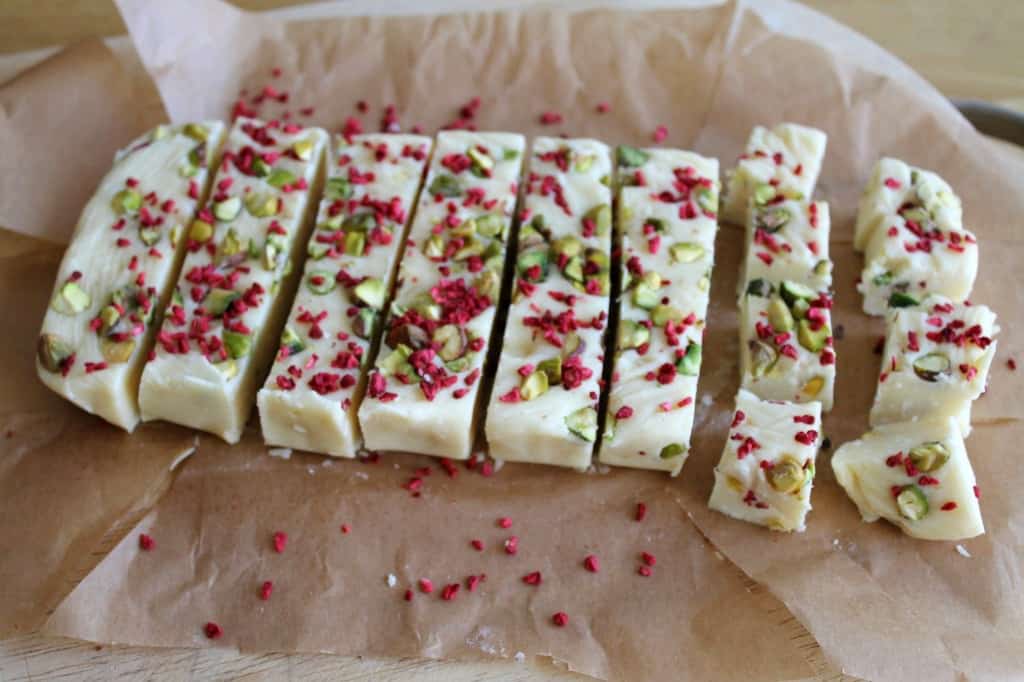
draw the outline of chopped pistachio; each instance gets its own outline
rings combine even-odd
[[[358,257],[364,255],[366,244],[366,238],[365,233],[356,231],[346,233],[344,247],[344,252],[348,255]]]
[[[705,254],[705,250],[703,246],[699,244],[690,242],[677,242],[669,247],[669,254],[672,261],[676,263],[691,263],[703,258]]]
[[[872,283],[876,286],[883,287],[891,284],[893,279],[893,272],[887,271],[872,277]]]
[[[453,260],[458,261],[465,260],[473,256],[480,256],[484,253],[485,247],[483,243],[473,238],[467,238],[463,246],[456,251],[452,256]]]
[[[440,320],[442,312],[441,306],[433,300],[429,292],[423,292],[412,301],[410,307],[427,319],[436,321]]]
[[[817,396],[825,386],[825,377],[818,375],[808,380],[801,388],[801,393],[811,398],[813,398]]]
[[[888,303],[889,307],[900,308],[916,306],[919,302],[916,298],[902,291],[892,291]]]
[[[159,227],[149,227],[140,225],[139,230],[139,237],[145,246],[153,246],[160,241],[161,233]]]
[[[620,350],[625,350],[637,348],[650,342],[650,330],[644,326],[634,321],[626,319],[621,319],[618,326],[617,342],[616,347]]]
[[[774,291],[774,286],[766,280],[761,278],[755,278],[748,283],[746,290],[746,294],[762,297],[770,296]]]
[[[612,220],[612,213],[610,205],[602,203],[590,209],[584,217],[593,221],[596,227],[596,233],[600,236],[606,235],[611,228]]]
[[[100,312],[101,325],[100,330],[100,334],[107,334],[117,323],[121,318],[120,310],[112,304],[103,307]]]
[[[222,316],[229,306],[242,295],[238,292],[230,289],[212,288],[204,301],[204,307],[209,314],[215,317]]]
[[[939,352],[932,352],[917,358],[913,363],[913,369],[916,375],[924,381],[933,382],[938,381],[941,376],[950,375],[952,364],[948,356]]]
[[[523,379],[520,388],[520,394],[524,401],[529,401],[539,397],[549,390],[549,384],[547,374],[541,370],[536,370]]]
[[[750,353],[751,363],[750,367],[753,377],[759,377],[763,376],[773,368],[778,358],[778,354],[776,350],[768,344],[757,339],[751,339],[748,343],[748,352]]]
[[[814,275],[821,277],[826,277],[831,273],[832,267],[832,262],[826,259],[822,259],[817,261],[813,269]]]
[[[687,450],[685,445],[678,443],[670,443],[662,448],[659,454],[660,459],[669,459],[677,457],[684,454]]]
[[[238,375],[238,365],[235,359],[229,357],[221,361],[213,363],[225,380],[229,380]]]
[[[276,269],[278,262],[278,258],[281,253],[276,243],[268,239],[264,246],[262,257],[262,264],[265,269],[269,271],[272,271]]]
[[[488,297],[493,301],[497,300],[500,290],[501,281],[499,276],[492,270],[488,269],[481,272],[476,279],[474,283],[474,287],[479,294]]]
[[[265,160],[258,156],[253,160],[252,167],[252,174],[257,177],[264,178],[271,172],[272,168]]]
[[[795,319],[800,320],[805,318],[810,308],[810,305],[806,299],[796,299],[793,303],[790,309]]]
[[[307,249],[308,256],[314,260],[320,260],[324,258],[330,250],[330,247],[326,244],[315,242],[310,242]]]
[[[454,360],[460,357],[465,353],[467,346],[467,338],[464,330],[456,324],[447,324],[439,327],[433,332],[432,339],[434,343],[440,345],[438,355],[446,362]]]
[[[324,295],[330,292],[335,288],[336,282],[335,277],[331,272],[324,270],[311,270],[306,278],[306,283],[307,287],[313,294],[320,295]]]
[[[794,302],[798,300],[810,301],[816,299],[818,295],[814,290],[807,286],[791,280],[783,280],[778,288],[780,294],[788,305],[793,306]]]
[[[562,350],[562,356],[566,358],[582,354],[585,349],[586,344],[576,331],[568,333],[564,339]]]
[[[702,345],[690,340],[683,356],[677,360],[676,365],[678,373],[687,376],[698,376],[702,357]]]
[[[799,344],[808,350],[815,353],[819,352],[825,347],[827,339],[831,336],[831,331],[829,327],[823,324],[816,330],[813,329],[808,319],[802,319],[798,321],[797,330],[797,336]]]
[[[292,151],[299,160],[306,161],[310,160],[315,145],[315,141],[312,137],[307,139],[298,141],[293,144]]]
[[[505,227],[505,221],[502,215],[495,213],[489,213],[475,218],[476,229],[479,234],[488,237],[497,237],[503,234]]]
[[[807,475],[800,462],[788,455],[783,457],[770,468],[766,470],[766,477],[771,487],[778,492],[785,494],[795,493],[801,489],[807,479]]]
[[[710,213],[716,213],[718,208],[718,199],[717,194],[712,188],[701,186],[696,190],[697,198],[697,202],[701,209]]]
[[[278,214],[280,206],[278,198],[272,195],[254,192],[247,195],[244,200],[245,206],[249,213],[255,217],[270,217]]]
[[[210,240],[213,236],[214,228],[211,224],[200,219],[196,219],[192,221],[189,232],[189,239],[196,242],[204,243]]]
[[[427,190],[431,196],[455,197],[461,196],[462,190],[459,181],[452,175],[443,173],[437,175],[431,183]]]
[[[555,357],[543,360],[537,364],[537,370],[543,372],[547,377],[549,385],[557,385],[561,383],[562,375],[562,359],[560,355]]]
[[[646,271],[634,288],[632,299],[635,306],[650,310],[659,303],[660,297],[657,290],[661,287],[662,280],[659,274],[653,271]]]
[[[381,368],[386,372],[396,376],[403,376],[411,381],[416,376],[416,372],[414,368],[408,360],[412,353],[413,349],[403,344],[399,344],[392,352],[381,361]]]
[[[651,309],[651,320],[655,326],[662,327],[668,322],[680,322],[683,318],[683,312],[676,307],[668,305],[660,304]]]
[[[368,340],[372,337],[374,325],[377,317],[377,311],[370,308],[360,308],[358,312],[353,319],[353,331],[358,337]]]
[[[73,348],[65,341],[60,337],[54,334],[47,333],[40,335],[37,346],[37,357],[41,365],[48,371],[55,373],[61,371],[65,361],[74,353]]]
[[[592,154],[582,154],[576,157],[574,165],[574,170],[577,172],[584,173],[588,171],[596,160],[596,156]]]
[[[382,308],[387,291],[385,285],[379,278],[368,277],[353,288],[353,292],[357,299],[371,308],[378,310]]]
[[[227,222],[234,220],[240,213],[242,206],[242,201],[240,197],[234,196],[215,203],[213,213],[217,220]]]
[[[142,194],[137,190],[130,188],[126,188],[116,193],[112,199],[112,209],[119,215],[136,211],[142,206]]]
[[[276,188],[281,188],[285,186],[294,184],[297,178],[293,172],[283,168],[274,168],[269,174],[266,179],[267,183]]]
[[[230,330],[223,330],[223,344],[231,358],[241,358],[248,354],[251,350],[252,340],[251,335]]]
[[[580,254],[583,250],[583,244],[580,239],[573,235],[567,235],[557,239],[551,245],[553,250],[556,255],[564,255],[571,258]]]
[[[443,258],[445,253],[445,242],[443,236],[439,234],[433,234],[424,242],[423,251],[424,255],[431,259],[436,259]]]
[[[470,159],[474,168],[480,171],[488,171],[494,168],[494,160],[487,154],[474,147],[470,147],[467,151],[467,155]]]
[[[353,191],[352,185],[346,178],[338,177],[332,177],[327,180],[325,185],[324,194],[325,198],[329,200],[343,200],[351,198]]]
[[[289,357],[296,355],[306,349],[305,344],[296,332],[290,326],[286,326],[282,332],[280,340],[280,347],[287,350]]]
[[[948,460],[950,455],[948,449],[942,442],[936,441],[921,444],[910,449],[908,456],[911,461],[918,470],[925,473],[929,473],[939,470]]]
[[[547,249],[537,249],[520,254],[517,260],[517,268],[520,276],[533,282],[537,282],[544,281],[548,275],[549,267],[549,255]],[[539,273],[535,276],[528,275],[527,272],[536,266],[539,267]]]
[[[91,306],[91,297],[77,282],[71,281],[67,281],[59,290],[51,302],[51,308],[57,312],[64,315],[75,315],[82,312]]]
[[[788,332],[793,329],[795,322],[789,308],[780,297],[774,297],[770,300],[767,311],[769,323],[776,332]]]
[[[756,205],[761,206],[766,204],[776,196],[776,188],[769,184],[761,184],[756,187],[753,194],[754,201]]]
[[[176,248],[180,239],[182,230],[182,224],[175,224],[170,231],[170,242],[172,247]]]
[[[115,341],[108,338],[104,337],[100,339],[100,347],[101,353],[106,361],[112,363],[123,363],[129,360],[136,347],[136,341],[133,339],[128,339],[124,341]]]
[[[503,160],[507,161],[514,160],[519,157],[519,151],[515,149],[509,148],[505,148],[503,151]]]
[[[151,141],[157,141],[166,138],[170,133],[170,127],[164,124],[160,124],[153,129],[150,137]]]
[[[595,409],[591,407],[585,407],[577,410],[566,416],[564,420],[569,431],[580,438],[588,442],[595,442],[597,434],[597,413]]]
[[[209,130],[203,125],[196,123],[186,123],[183,127],[182,132],[187,136],[199,142],[205,142],[209,135]]]
[[[637,167],[647,162],[649,158],[649,154],[644,150],[629,146],[621,145],[617,149],[617,161],[620,166],[627,167]]]
[[[923,491],[917,485],[911,484],[902,487],[897,494],[896,498],[896,502],[900,515],[909,520],[916,521],[923,519],[929,512],[929,505],[928,500]]]

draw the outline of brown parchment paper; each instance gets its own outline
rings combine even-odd
[[[775,2],[645,13],[559,11],[317,21],[284,25],[209,2],[152,4],[121,2],[140,53],[172,117],[223,116],[242,86],[254,92],[268,82],[290,89],[294,100],[274,113],[315,104],[313,121],[336,128],[361,98],[373,106],[363,123],[373,130],[384,103],[394,103],[403,122],[431,130],[453,118],[458,104],[481,95],[480,127],[551,133],[536,123],[539,112],[553,108],[565,114],[564,132],[643,145],[657,123],[669,126],[668,143],[718,156],[727,167],[753,125],[791,119],[824,128],[831,137],[819,193],[833,204],[833,256],[837,266],[835,323],[843,325],[836,410],[825,423],[836,445],[864,430],[879,360],[869,352],[882,326],[860,314],[854,281],[861,262],[849,247],[856,197],[875,158],[885,152],[937,170],[958,187],[970,225],[982,240],[982,269],[974,298],[996,307],[1004,329],[989,393],[975,405],[976,429],[968,444],[982,488],[988,535],[963,544],[969,559],[948,544],[915,542],[880,524],[865,525],[834,483],[823,452],[809,530],[802,536],[782,537],[711,514],[705,507],[736,384],[735,280],[741,234],[728,226],[720,232],[713,296],[701,393],[714,401],[698,410],[693,454],[678,481],[626,470],[591,476],[509,465],[490,479],[465,471],[450,482],[435,468],[422,498],[414,500],[400,486],[424,460],[394,456],[372,465],[297,455],[287,463],[266,457],[254,431],[235,449],[205,439],[171,490],[137,527],[156,536],[158,552],[139,553],[133,531],[55,612],[49,631],[103,641],[202,645],[201,623],[214,619],[226,628],[224,641],[247,650],[309,650],[438,656],[547,654],[591,674],[627,679],[773,679],[805,675],[792,643],[780,642],[757,607],[686,522],[687,514],[724,554],[782,598],[844,670],[873,679],[1014,679],[1024,667],[1020,585],[1024,516],[1014,502],[1023,477],[1010,448],[1020,433],[1020,378],[1005,369],[1005,357],[1021,348],[1020,244],[1016,229],[1022,210],[1020,162],[976,134],[934,90],[885,52],[844,28],[794,4]],[[426,571],[437,585],[483,570],[489,579],[449,604],[420,594],[406,605],[400,591]],[[634,575],[640,549],[658,554],[655,575],[645,580]],[[629,520],[630,507],[644,496],[656,512],[642,525]],[[603,557],[600,575],[584,574],[577,563],[591,550]],[[506,532],[521,536],[521,553],[509,558],[497,547]],[[570,627],[554,631],[546,621],[557,608],[570,613]],[[287,530],[291,539],[284,555],[272,552],[270,534]],[[546,576],[539,590],[516,582],[530,569]],[[501,532],[493,518],[506,512],[524,526]],[[258,599],[259,583],[274,579],[276,592],[266,605]],[[196,49],[195,24],[218,36]],[[466,548],[473,536],[488,544],[482,555]],[[592,107],[610,100],[613,112],[597,117]],[[274,65],[286,72],[284,82],[268,78]],[[340,523],[352,523],[349,536],[336,531]]]

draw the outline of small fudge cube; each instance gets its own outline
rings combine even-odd
[[[224,159],[214,179],[211,200],[191,224],[186,236],[188,249],[175,295],[167,308],[152,359],[146,365],[140,387],[140,408],[144,420],[162,419],[212,433],[233,444],[239,440],[252,409],[259,385],[273,357],[298,273],[291,270],[300,249],[304,248],[315,204],[309,199],[320,180],[327,134],[322,129],[237,118],[225,143]]]
[[[858,508],[864,521],[871,522],[883,518],[898,526],[909,536],[931,540],[963,540],[984,533],[975,475],[970,464],[958,424],[954,418],[934,418],[915,422],[894,423],[874,428],[859,439],[842,445],[833,455],[832,466],[837,480]]]
[[[741,300],[740,321],[741,386],[764,399],[800,402],[819,401],[826,412],[832,408],[836,368],[836,357],[831,321],[832,298],[827,292],[818,292],[790,280],[785,280],[777,286],[763,280],[753,280]]]
[[[830,290],[832,283],[832,266],[829,256],[830,217],[828,203],[789,199],[769,185],[762,185],[767,191],[756,190],[747,217],[747,249],[742,276],[739,281],[741,296],[750,280],[760,279],[777,284],[785,280],[797,282],[817,291]]]
[[[620,151],[620,177],[639,174],[645,182],[640,186],[623,185],[618,198],[618,230],[621,237],[623,292],[618,301],[620,315],[604,435],[599,444],[601,463],[679,473],[688,457],[693,422],[717,226],[718,161],[688,151],[668,149],[635,150],[625,160],[642,161],[634,167],[625,164]]]
[[[965,437],[970,433],[970,404],[984,392],[990,365],[995,355],[997,344],[993,337],[1000,331],[994,314],[987,306],[955,304],[941,297],[928,297],[921,306],[893,311],[889,316],[881,371],[870,416],[871,426],[936,416],[941,417],[956,417]]]
[[[263,436],[268,445],[283,446],[353,458],[362,442],[356,415],[366,382],[366,368],[381,309],[390,290],[404,233],[431,149],[432,139],[422,136],[373,134],[334,138],[328,156],[328,176],[315,230],[309,240],[305,270],[274,364],[257,399]]]
[[[952,189],[942,178],[933,172],[910,166],[904,162],[893,158],[882,158],[877,163],[860,199],[855,228],[854,245],[857,250],[863,251],[876,230],[888,228],[894,217],[911,209],[916,209],[911,218],[918,212],[945,230],[962,230],[962,209],[961,202]]]
[[[744,226],[749,202],[756,188],[767,183],[788,192],[796,198],[809,200],[813,194],[825,154],[827,136],[822,131],[797,124],[783,123],[770,130],[760,126],[753,129],[744,154],[740,158],[736,166],[727,177],[722,212],[723,220]]]
[[[609,307],[612,217],[610,182],[612,167],[610,148],[597,140],[542,137],[534,141],[524,193],[524,222],[519,231],[515,281],[502,350],[487,415],[486,432],[491,457],[502,460],[551,464],[583,470],[590,464],[596,432],[604,349],[603,339]]]
[[[139,422],[138,392],[140,375],[154,338],[153,318],[172,291],[185,242],[180,236],[206,191],[210,163],[215,163],[226,128],[220,121],[158,127],[117,154],[114,165],[84,208],[59,269],[57,281],[43,324],[37,350],[37,373],[45,385],[76,405],[130,432]]]
[[[366,447],[373,450],[395,450],[468,460],[476,433],[481,381],[500,295],[507,242],[516,201],[525,141],[519,134],[488,132],[446,131],[439,134],[399,269],[397,290],[384,328],[384,334],[358,415]]]
[[[751,393],[741,389],[736,397],[736,409],[721,460],[715,470],[715,482],[709,501],[710,508],[734,518],[782,531],[804,531],[807,512],[811,509],[810,500],[815,472],[815,459],[819,447],[821,426],[821,405],[817,401],[802,404],[761,400]]]

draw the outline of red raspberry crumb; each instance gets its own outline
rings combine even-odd
[[[207,638],[212,639],[216,639],[222,636],[223,632],[222,628],[217,624],[213,622],[207,622],[204,627],[204,632]]]
[[[273,534],[273,545],[276,553],[283,553],[287,545],[288,537],[285,532],[278,531]]]
[[[647,508],[646,504],[642,502],[638,502],[636,505],[635,518],[636,521],[643,521],[645,517],[647,512]]]
[[[155,545],[153,538],[147,534],[140,534],[139,539],[139,548],[145,551],[149,551],[153,549]]]
[[[552,621],[554,625],[560,627],[564,627],[568,624],[569,620],[569,616],[564,612],[557,612],[552,615]]]
[[[501,517],[498,521],[499,527],[506,529],[512,526],[512,520],[508,517]]]
[[[594,555],[588,555],[584,560],[584,567],[589,571],[595,573],[599,572],[600,568],[599,562],[598,558]]]
[[[419,588],[421,592],[429,594],[434,590],[432,581],[426,578],[421,578],[418,582]]]
[[[268,601],[272,593],[273,589],[273,582],[268,580],[263,582],[261,587],[260,594],[260,598],[264,601]]]

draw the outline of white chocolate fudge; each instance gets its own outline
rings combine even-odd
[[[517,196],[525,142],[522,135],[490,132],[446,131],[437,135],[433,157],[400,266],[396,293],[385,326],[385,331],[358,416],[366,447],[372,450],[397,450],[461,459],[469,458],[475,435],[480,384],[499,298],[508,236]]]
[[[744,225],[749,201],[756,188],[764,184],[771,184],[796,199],[811,200],[823,161],[827,140],[825,133],[816,129],[792,123],[782,123],[770,130],[760,126],[754,128],[747,144],[745,154],[740,157],[736,167],[727,175],[722,212],[723,219],[737,225]]]
[[[929,540],[964,540],[984,533],[975,476],[966,452],[962,435],[955,419],[932,418],[920,421],[888,424],[869,431],[858,440],[846,443],[836,450],[832,458],[832,467],[838,482],[858,508],[864,521],[871,522],[883,518],[898,526],[909,536]]]
[[[620,316],[604,434],[599,445],[599,460],[607,464],[666,471],[677,476],[688,457],[700,367],[716,231],[719,187],[717,161],[687,151],[666,149],[634,150],[619,148],[620,177],[626,180],[619,193],[618,229],[621,239],[623,292],[619,299]],[[644,181],[636,186],[637,175]]]
[[[198,202],[206,195],[210,163],[216,160],[226,129],[221,122],[203,122],[176,126],[159,126],[118,153],[114,164],[84,208],[60,266],[49,309],[45,315],[37,349],[37,371],[44,384],[76,405],[130,432],[140,420],[138,404],[139,378],[154,337],[153,318],[166,302],[176,280],[184,240],[178,237],[193,217]]]
[[[609,307],[612,221],[611,186],[612,163],[610,148],[597,140],[542,137],[534,139],[525,186],[514,285],[500,358],[485,424],[490,456],[500,460],[551,464],[583,470],[589,466],[596,437],[604,351],[603,338]]]
[[[889,316],[882,365],[870,418],[871,426],[934,417],[956,417],[965,438],[970,432],[970,404],[985,391],[989,368],[996,352],[997,343],[993,337],[1000,331],[994,314],[987,306],[956,304],[940,297],[930,297],[920,306],[892,311]]]
[[[166,311],[153,356],[144,369],[140,390],[140,404],[143,420],[163,419],[212,433],[231,443],[238,442],[254,402],[256,391],[277,347],[280,330],[297,274],[290,271],[299,249],[305,248],[310,215],[315,205],[309,198],[320,179],[326,133],[320,129],[238,118],[229,133],[222,162],[214,181],[211,200],[189,227],[186,235],[188,249],[176,293]]]
[[[944,230],[962,230],[962,209],[961,202],[952,189],[939,175],[926,170],[910,166],[904,162],[893,158],[882,158],[876,164],[860,199],[855,228],[854,247],[862,252],[877,229],[887,230],[895,217],[909,208],[916,208]]]
[[[960,202],[945,183],[933,174],[908,167],[901,162],[884,159],[862,201],[858,224],[860,244],[865,254],[865,264],[857,289],[864,295],[863,308],[870,315],[883,315],[889,307],[903,307],[915,304],[929,294],[937,294],[956,301],[963,301],[970,295],[978,270],[978,246],[974,235],[962,227]],[[881,207],[896,204],[890,213],[882,213]]]
[[[747,215],[747,246],[743,272],[739,280],[739,292],[741,296],[751,280],[761,279],[776,285],[785,280],[794,281],[817,291],[830,290],[832,283],[832,266],[829,256],[830,217],[828,203],[788,199],[769,185],[763,185],[754,192]]]
[[[786,279],[778,287],[761,280],[754,280],[741,300],[740,323],[741,386],[764,399],[789,401],[801,403],[813,401],[820,402],[824,411],[832,410],[836,356],[833,340],[831,320],[832,298],[827,292],[818,292]]]
[[[721,459],[715,470],[715,483],[708,503],[710,508],[733,518],[764,526],[777,531],[804,531],[806,516],[811,507],[810,501],[815,471],[815,461],[820,442],[821,420],[821,405],[814,401],[801,404],[760,400],[750,392],[740,389],[737,395],[735,412]]]
[[[366,369],[382,309],[392,284],[407,220],[411,214],[432,146],[431,137],[379,134],[333,138],[327,159],[327,178],[316,227],[308,243],[306,267],[271,371],[257,397],[261,426],[267,445],[283,446],[344,457],[354,457],[362,442],[356,415],[366,382]]]

